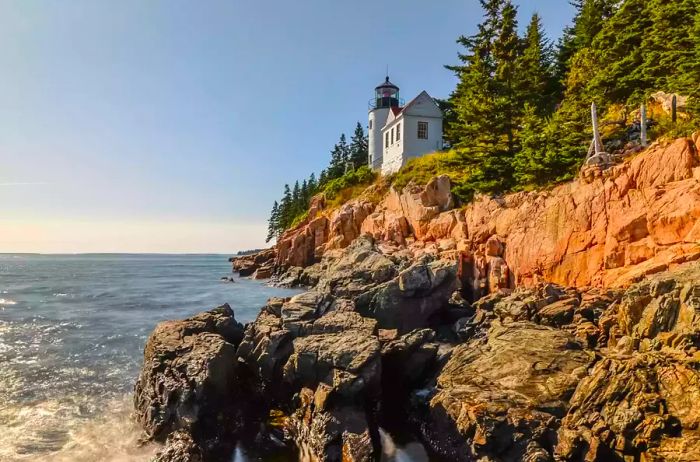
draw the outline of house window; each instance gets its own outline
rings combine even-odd
[[[385,147],[389,147],[389,133],[388,131],[385,135]]]
[[[373,120],[370,119],[369,122],[369,129],[371,130],[373,126]]]
[[[394,128],[392,128],[391,131],[391,143],[393,146],[394,142]]]
[[[428,139],[428,122],[419,121],[418,123],[417,130],[417,135],[418,139]]]
[[[401,123],[398,123],[396,127],[396,140],[397,142],[400,141],[401,137]]]

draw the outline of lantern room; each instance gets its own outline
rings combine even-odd
[[[375,102],[374,109],[383,108],[400,107],[399,87],[390,82],[388,75],[385,81],[375,88]]]

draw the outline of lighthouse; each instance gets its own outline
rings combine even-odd
[[[411,159],[442,150],[443,114],[437,103],[427,92],[423,91],[405,105],[399,95],[399,87],[390,82],[388,75],[384,82],[375,88],[375,94],[369,105],[368,140],[369,167],[386,175],[395,173]]]
[[[383,145],[382,130],[386,123],[391,110],[398,110],[400,106],[399,87],[390,82],[388,75],[384,82],[379,85],[375,88],[375,97],[369,102],[368,140],[369,166],[373,169],[377,170],[381,169],[383,160]]]

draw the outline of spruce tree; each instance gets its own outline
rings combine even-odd
[[[448,138],[453,140],[471,174],[471,186],[475,191],[496,192],[507,190],[512,184],[512,159],[518,148],[516,132],[522,112],[522,103],[517,96],[516,65],[521,49],[521,43],[517,33],[517,10],[509,0],[480,0],[485,13],[483,22],[479,24],[477,34],[469,37],[459,37],[458,42],[466,48],[466,52],[458,55],[462,65],[447,67],[456,73],[459,79],[458,86],[451,96],[456,119],[450,124]]]
[[[280,230],[279,221],[279,206],[277,201],[274,201],[269,220],[268,221],[268,233],[266,238],[266,242],[268,242],[274,238],[278,236]]]
[[[311,197],[316,194],[318,187],[318,185],[315,174],[312,172],[309,178],[308,183],[309,197]]]
[[[361,124],[357,121],[356,127],[351,140],[349,148],[350,156],[350,161],[355,169],[368,164],[368,139]]]
[[[306,179],[305,178],[302,182],[300,189],[301,205],[302,212],[303,211],[305,211],[308,207],[310,195],[309,194],[308,184]]]
[[[293,219],[293,207],[292,196],[290,188],[288,184],[284,184],[284,189],[283,196],[280,202],[279,209],[279,228],[283,230],[287,229],[291,223]]]
[[[546,38],[540,17],[535,12],[532,16],[523,41],[523,51],[517,63],[519,97],[523,106],[527,104],[535,110],[535,114],[541,117],[546,117],[552,113],[558,98],[558,87],[553,70],[553,63],[552,59],[553,53],[551,42]]]
[[[296,180],[292,192],[292,222],[296,216],[300,213],[302,206],[301,188],[298,180]]]
[[[606,19],[612,16],[615,11],[618,0],[574,0],[570,2],[576,9],[573,25],[565,28],[558,48],[556,69],[559,80],[563,82],[571,67],[571,61],[575,54],[585,48],[590,47],[596,35],[600,32]]]

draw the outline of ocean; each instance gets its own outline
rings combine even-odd
[[[257,281],[236,277],[234,283],[222,281],[222,277],[232,275],[226,255],[137,255],[115,254],[73,255],[24,255],[0,254],[0,461],[95,462],[147,461],[157,451],[155,445],[138,445],[139,429],[131,419],[131,391],[142,362],[143,345],[154,326],[162,320],[183,318],[224,303],[230,303],[239,322],[251,322],[270,296],[288,296],[298,291],[270,287]],[[413,442],[401,446],[390,441],[392,461],[418,461],[426,459],[422,447]],[[232,457],[232,462],[264,460],[248,448],[240,447]]]
[[[226,255],[6,255],[0,255],[0,461],[145,461],[153,454],[154,446],[137,447],[139,433],[129,416],[132,408],[131,391],[142,362],[143,345],[157,322],[169,319],[183,318],[224,303],[230,303],[239,322],[251,322],[269,297],[290,295],[295,291],[268,287],[262,283],[238,277],[235,283],[221,281],[221,277],[232,275]]]

